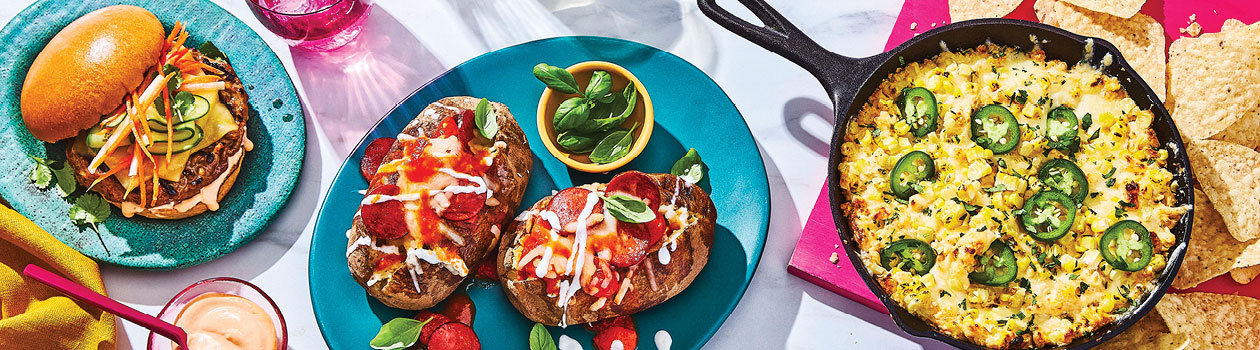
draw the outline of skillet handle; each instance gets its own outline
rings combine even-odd
[[[717,4],[717,0],[698,0],[699,9],[707,16],[722,26],[738,35],[803,67],[822,82],[828,93],[833,99],[837,97],[835,89],[841,85],[851,85],[839,73],[843,67],[856,65],[859,60],[830,52],[811,39],[763,0],[737,0],[756,15],[761,22],[765,23],[764,27],[752,24],[732,14]]]

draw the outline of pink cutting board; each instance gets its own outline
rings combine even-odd
[[[888,312],[857,273],[847,256],[836,231],[825,186],[807,220],[788,266],[790,273],[881,312]],[[1182,36],[1180,29],[1190,24],[1189,16],[1194,13],[1203,33],[1218,32],[1225,19],[1235,18],[1249,24],[1260,20],[1260,6],[1255,6],[1252,0],[1148,0],[1141,12],[1164,24],[1168,44]],[[918,34],[950,22],[947,0],[906,0],[885,48],[890,49]],[[1193,289],[1178,292],[1198,291],[1226,294],[1237,294],[1260,298],[1260,282],[1247,286],[1236,283],[1226,274],[1204,283]],[[1026,0],[1006,18],[1036,21],[1033,9],[1034,0]],[[836,263],[831,262],[833,253],[837,256]]]

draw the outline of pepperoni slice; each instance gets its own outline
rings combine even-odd
[[[451,322],[441,326],[428,338],[428,342],[425,344],[428,350],[481,350],[481,345],[473,329],[469,326],[465,324],[457,322]]]
[[[618,175],[611,180],[606,187],[607,195],[620,194],[643,200],[653,211],[661,205],[661,199],[660,188],[657,182],[647,174],[637,171],[630,171]],[[618,222],[618,229],[619,233],[637,238],[646,241],[648,246],[655,245],[663,236],[667,229],[667,225],[660,213],[656,213],[656,218],[646,223],[634,223]]]
[[[571,223],[576,222],[579,215],[586,205],[587,199],[591,191],[584,188],[576,187],[572,187],[561,191],[554,195],[548,205],[547,210],[555,213],[562,228],[556,228],[559,234],[566,235],[571,235],[572,233],[564,231],[563,226],[567,226]],[[591,213],[603,212],[603,204],[601,200],[595,199],[597,201]],[[551,225],[545,220],[538,221],[545,225]]]
[[[498,280],[497,263],[494,254],[490,254],[490,255],[482,259],[476,266],[474,270],[474,278],[483,279],[493,281]]]
[[[378,138],[369,143],[365,150],[360,165],[360,171],[362,176],[366,179],[370,180],[377,171],[383,159],[391,148],[396,139],[394,138]]]
[[[463,292],[450,295],[447,299],[440,313],[456,321],[466,325],[471,326],[475,317],[476,310],[475,306],[469,296]]]
[[[384,254],[377,259],[375,266],[374,271],[383,271],[404,260],[404,256],[400,254]]]
[[[380,239],[395,239],[400,238],[407,234],[408,230],[403,213],[403,202],[396,200],[389,200],[361,206],[360,210],[363,222],[366,227],[369,236]],[[377,187],[367,194],[370,196],[378,194],[391,196],[398,195],[400,189],[391,183]]]
[[[619,342],[621,346],[616,349],[636,349],[638,338],[636,331],[632,328],[628,328],[617,326],[613,326],[595,334],[593,341],[596,350],[610,350],[614,348],[612,343]]]
[[[474,129],[475,112],[471,110],[463,110],[456,114],[445,117],[441,122],[438,127],[429,133],[429,137],[433,138],[451,136],[455,136],[467,147],[468,142],[472,141]]]
[[[611,248],[611,254],[610,262],[614,265],[620,267],[629,267],[637,264],[647,256],[647,250],[650,245],[648,241],[637,238],[631,235],[619,234],[618,239],[619,241],[617,245]],[[628,226],[624,223],[619,223],[619,226]]]
[[[443,315],[431,312],[426,310],[422,310],[413,318],[420,321],[430,320],[423,327],[418,342],[428,345],[434,333],[443,326],[450,323],[457,323],[457,322]]]
[[[584,327],[589,331],[596,333],[600,333],[609,328],[614,327],[620,327],[632,330],[635,330],[634,322],[632,317],[628,315],[616,316],[618,317],[609,318],[589,323]]]
[[[620,278],[619,274],[612,270],[608,263],[602,260],[597,260],[596,264],[597,269],[591,278],[582,288],[587,294],[597,298],[614,296],[620,290]]]
[[[454,221],[463,221],[473,219],[485,205],[486,197],[486,193],[455,193],[449,198],[450,206],[443,211],[442,216],[447,219]],[[474,185],[471,181],[464,179],[459,179],[459,185],[464,186]]]

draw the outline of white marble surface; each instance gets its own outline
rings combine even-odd
[[[611,36],[643,42],[679,55],[704,70],[726,91],[748,122],[766,163],[773,203],[769,237],[760,266],[744,299],[705,348],[717,349],[944,348],[943,343],[906,336],[885,316],[788,274],[785,266],[823,181],[831,124],[831,104],[820,85],[805,70],[728,32],[703,17],[692,0],[378,0],[363,35],[347,48],[326,54],[292,50],[258,23],[243,0],[214,0],[258,31],[282,60],[298,88],[308,112],[308,151],[301,181],[291,202],[268,230],[242,249],[210,263],[173,272],[141,272],[106,266],[101,269],[110,295],[143,311],[156,313],[169,298],[192,282],[213,276],[232,276],[253,281],[274,296],[287,319],[291,349],[325,349],[311,310],[306,269],[315,210],[344,156],[376,120],[410,92],[452,66],[490,50],[540,38],[574,34]],[[785,15],[825,47],[845,55],[866,56],[881,51],[902,1],[771,0]],[[144,348],[149,332],[131,324],[121,326],[120,348]],[[0,0],[0,22],[7,22],[33,0]],[[720,2],[745,18],[753,17],[732,0]]]

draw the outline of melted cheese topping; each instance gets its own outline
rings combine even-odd
[[[947,52],[923,62],[909,63],[885,80],[851,121],[839,150],[843,155],[838,184],[847,203],[843,204],[865,266],[894,301],[949,335],[994,348],[1052,346],[1069,342],[1126,314],[1131,307],[1147,296],[1166,263],[1167,251],[1176,241],[1170,230],[1188,208],[1175,205],[1174,190],[1179,186],[1165,167],[1169,153],[1161,148],[1151,127],[1153,114],[1136,106],[1116,80],[1091,67],[1046,60],[1042,51],[1022,52],[992,45],[955,53]],[[1066,237],[1047,243],[1036,241],[1021,228],[1016,211],[1042,187],[1036,173],[1046,160],[1065,157],[1084,170],[1090,190]],[[1149,266],[1133,273],[1116,270],[1100,257],[1097,240],[1109,226],[1124,219],[1137,220],[1151,232],[1155,250]],[[996,155],[973,142],[968,131],[972,111],[994,102],[1008,108],[1020,123],[1021,142],[1011,153]],[[967,275],[977,267],[976,253],[984,251],[995,238],[1008,243],[1016,254],[1019,277],[1005,286],[991,287],[971,283]],[[896,162],[910,151],[926,151],[936,162],[936,180],[919,182],[923,189],[902,203],[890,195],[889,174]],[[938,129],[922,137],[913,137],[896,104],[897,95],[907,87],[923,87],[934,93],[939,105]],[[936,253],[936,263],[926,275],[881,267],[878,253],[892,242],[906,237],[928,242]],[[1046,114],[1059,105],[1073,108],[1080,121],[1080,150],[1071,156],[1046,147]]]

